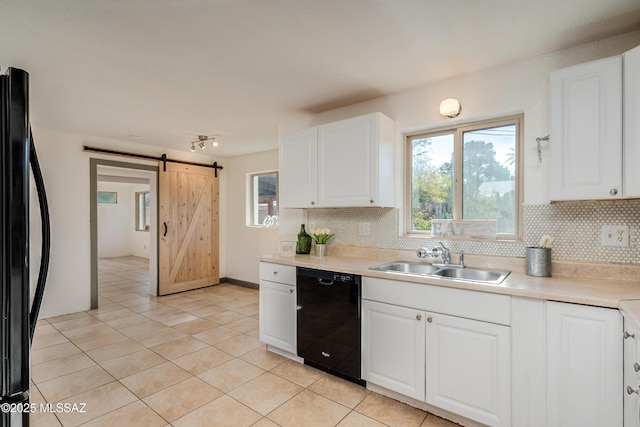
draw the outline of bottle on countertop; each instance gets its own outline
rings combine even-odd
[[[303,223],[301,226],[296,245],[296,254],[309,254],[311,249],[311,245],[312,239],[310,235],[306,233],[305,226]]]

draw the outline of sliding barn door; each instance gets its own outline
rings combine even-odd
[[[168,162],[165,172],[160,164],[159,197],[159,296],[198,288],[219,283],[218,234],[218,178],[214,177],[214,169]]]

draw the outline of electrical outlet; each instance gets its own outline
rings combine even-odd
[[[371,224],[369,223],[359,223],[359,235],[362,236],[370,236],[371,230]]]
[[[603,225],[601,235],[601,243],[603,246],[624,247],[629,247],[629,227],[624,225],[619,226],[607,225]]]

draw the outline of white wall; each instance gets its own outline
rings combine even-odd
[[[135,192],[149,191],[149,186],[145,185],[126,183],[98,182],[98,191],[111,191],[117,193],[117,204],[98,203],[98,258],[107,258],[133,255],[149,259],[150,249],[150,231],[136,231],[135,226]]]
[[[254,154],[227,159],[224,171],[226,182],[227,196],[225,205],[221,205],[221,210],[227,212],[226,224],[228,237],[226,249],[227,261],[227,272],[226,277],[255,283],[259,283],[259,265],[256,257],[263,254],[279,252],[278,228],[251,227],[246,225],[247,205],[247,174],[278,170],[278,149]]]
[[[104,183],[98,182],[98,191],[103,191],[116,192],[117,196],[117,203],[113,204],[109,203],[97,203],[98,225],[98,258],[105,258],[131,255],[130,247],[131,243],[131,228],[133,225],[133,220],[130,216],[133,207],[133,203],[130,199],[130,189],[128,185],[112,183]]]
[[[45,318],[63,314],[86,310],[90,308],[90,233],[89,214],[90,210],[89,191],[89,158],[94,157],[114,159],[113,155],[109,157],[83,152],[82,145],[89,145],[154,155],[161,155],[164,151],[170,157],[212,164],[214,158],[199,154],[191,154],[188,150],[180,151],[122,141],[100,139],[76,134],[66,133],[40,128],[37,122],[32,122],[35,142],[48,196],[51,221],[51,255],[49,273],[40,317]],[[225,225],[221,217],[220,228],[220,246],[224,249],[226,236]],[[119,158],[131,163],[154,164],[150,162]],[[226,264],[221,255],[221,276],[225,275]],[[220,191],[222,197],[225,190],[221,182]],[[224,165],[224,159],[216,158],[218,162]],[[38,240],[38,236],[33,236],[33,241]],[[38,208],[33,204],[32,210]]]
[[[396,207],[402,207],[402,159],[403,155],[402,136],[406,132],[520,113],[524,113],[524,150],[525,160],[524,181],[525,187],[524,204],[549,203],[549,167],[548,146],[543,145],[543,164],[538,164],[535,138],[549,135],[548,104],[548,80],[549,72],[563,67],[619,54],[640,44],[640,30],[628,34],[502,66],[471,75],[464,75],[464,70],[460,70],[461,76],[415,89],[315,115],[306,116],[281,124],[280,128],[282,132],[379,111],[395,119],[397,136],[396,155]],[[439,105],[442,100],[450,97],[459,99],[462,105],[462,113],[457,119],[449,119],[439,115]]]

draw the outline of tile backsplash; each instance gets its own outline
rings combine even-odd
[[[522,242],[487,240],[442,240],[454,252],[464,251],[468,253],[486,255],[524,257],[525,246],[535,246],[542,235],[551,235],[554,239],[552,254],[553,259],[599,262],[640,263],[640,249],[638,245],[638,237],[640,230],[640,200],[623,200],[621,201],[560,203],[554,204],[524,205],[524,238]],[[306,214],[308,227],[328,227],[336,234],[329,244],[394,249],[414,250],[422,246],[431,247],[438,239],[399,236],[399,210],[394,208],[336,208],[334,209],[307,209]],[[630,247],[608,247],[600,245],[601,225],[629,225]],[[370,235],[365,236],[360,235],[360,224],[370,224]]]

